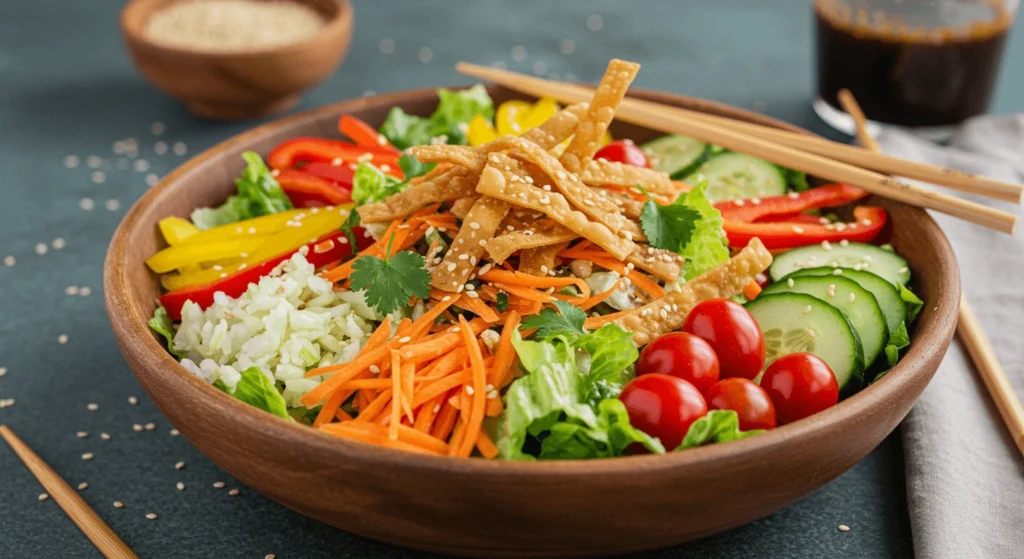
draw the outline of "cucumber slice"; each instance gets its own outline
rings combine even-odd
[[[803,293],[816,297],[837,308],[845,315],[853,326],[861,342],[865,366],[871,365],[882,352],[888,334],[884,316],[873,295],[854,281],[838,276],[804,276],[788,278],[784,281],[773,284],[764,289],[763,293]]]
[[[870,272],[845,268],[818,267],[798,270],[786,277],[813,276],[840,276],[853,280],[866,290],[870,291],[875,298],[884,316],[889,337],[907,320],[907,310],[899,292],[894,285],[877,275]],[[787,278],[783,278],[781,282],[785,282]]]
[[[763,293],[744,306],[756,319],[764,335],[766,346],[766,367],[782,356],[798,352],[810,352],[822,359],[832,370],[836,377],[841,392],[848,393],[857,390],[862,383],[863,369],[863,359],[860,342],[854,329],[845,315],[835,307],[813,296],[800,293],[787,293],[767,294]]]
[[[787,185],[786,178],[777,166],[762,159],[741,153],[727,152],[711,158],[697,169],[686,181],[695,184],[702,177],[708,181],[707,196],[713,202],[741,198],[754,198],[772,196],[785,194]]]
[[[649,142],[641,146],[653,169],[664,172],[675,178],[686,177],[707,160],[709,153],[709,145],[695,138],[676,135],[668,135]]]
[[[839,243],[806,246],[788,251],[776,257],[771,266],[769,272],[773,281],[777,281],[799,269],[825,266],[833,268],[843,267],[871,272],[896,285],[908,283],[911,277],[906,260],[892,252],[873,245],[846,241]]]

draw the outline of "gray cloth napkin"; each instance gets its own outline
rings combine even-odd
[[[902,425],[909,509],[916,555],[928,559],[1000,558],[1017,559],[1024,557],[1024,460],[1012,441],[960,341],[955,339],[933,380]],[[965,297],[975,311],[1018,395],[1024,395],[1024,239],[1021,234],[1012,237],[932,212],[953,245],[959,263]],[[906,159],[921,161],[1024,184],[1024,115],[981,117],[967,122],[945,146],[938,146],[896,128],[882,129],[877,139],[884,152]],[[974,198],[980,202],[1021,215],[1021,206]]]

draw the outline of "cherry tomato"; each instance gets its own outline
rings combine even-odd
[[[828,365],[818,357],[809,353],[793,353],[781,357],[769,366],[761,380],[761,386],[774,403],[779,424],[786,424],[806,417],[835,405],[838,401],[838,384],[834,374]]]
[[[738,414],[740,429],[744,431],[755,429],[771,429],[776,427],[776,413],[774,405],[765,390],[752,381],[742,378],[725,378],[716,383],[705,393],[708,409],[733,410]]]
[[[663,373],[678,377],[691,383],[703,394],[719,379],[719,361],[712,347],[703,339],[685,332],[674,332],[658,337],[645,347],[636,364],[637,376],[652,373]]]
[[[683,331],[699,336],[708,342],[717,354],[720,366],[720,374],[722,378],[737,377],[753,379],[760,373],[765,361],[766,349],[763,335],[754,317],[741,305],[729,299],[711,299],[698,304],[688,315],[683,326]]]
[[[691,383],[676,377],[659,373],[652,373],[637,377],[628,383],[620,394],[619,399],[625,404],[632,426],[660,440],[666,449],[670,451],[678,447],[687,433],[692,423],[707,413],[707,407],[703,396]]]
[[[639,167],[650,168],[649,162],[645,154],[636,144],[629,140],[616,140],[601,148],[594,156],[595,159],[604,159],[608,161],[623,163]]]

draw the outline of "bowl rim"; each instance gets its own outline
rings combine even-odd
[[[111,240],[104,266],[104,300],[114,333],[125,354],[140,352],[156,355],[161,382],[170,382],[213,404],[224,405],[267,436],[287,440],[305,452],[325,452],[371,464],[398,464],[405,468],[480,475],[511,476],[543,475],[568,478],[582,474],[597,475],[642,471],[652,472],[686,467],[699,462],[705,465],[733,461],[742,456],[768,452],[823,433],[838,422],[853,421],[871,409],[882,409],[887,393],[908,390],[917,375],[928,374],[923,369],[927,353],[941,348],[942,339],[955,328],[960,292],[959,270],[955,265],[943,272],[946,292],[940,292],[932,307],[923,309],[915,328],[916,338],[905,356],[884,377],[831,408],[804,419],[745,439],[659,455],[624,456],[615,458],[536,461],[470,459],[412,453],[340,438],[299,423],[280,418],[237,400],[188,372],[151,333],[147,324],[149,316],[140,316],[128,295],[131,286],[127,266],[118,266],[125,260],[132,233],[151,203],[174,188],[181,176],[226,149],[250,143],[268,131],[283,126],[377,105],[396,106],[436,94],[436,88],[430,87],[350,99],[274,120],[226,139],[182,163],[136,201],[119,224]],[[737,115],[752,115],[756,113],[712,101],[653,90],[633,89],[630,94],[649,99],[684,100]],[[937,242],[934,248],[950,262],[956,261],[947,237],[924,210],[910,208],[920,214],[923,226]],[[759,114],[765,123],[810,134],[808,130]]]
[[[264,56],[272,53],[276,55],[287,55],[304,49],[330,35],[351,33],[354,16],[354,8],[349,0],[326,0],[338,6],[338,11],[329,18],[325,18],[325,25],[312,37],[298,42],[272,47],[220,52],[171,46],[155,42],[145,36],[142,32],[142,26],[134,26],[127,24],[130,13],[139,9],[142,2],[151,1],[159,5],[154,11],[158,11],[162,6],[183,1],[184,0],[128,0],[122,7],[119,13],[118,20],[122,35],[130,42],[143,45],[152,50],[169,56],[212,57],[224,60],[236,60],[256,56]],[[284,0],[290,2],[310,5],[304,0]]]

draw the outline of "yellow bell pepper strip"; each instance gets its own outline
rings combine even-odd
[[[198,234],[190,237],[186,240],[186,244],[193,245],[207,244],[237,237],[263,236],[279,232],[287,227],[288,222],[295,220],[301,220],[303,215],[311,215],[309,208],[299,208],[275,214],[268,215],[224,225],[202,231]]]
[[[330,208],[316,208],[316,214],[310,207],[304,210],[307,215],[303,219],[291,221],[299,226],[286,226],[276,233],[261,237],[266,241],[258,249],[247,253],[245,257],[240,257],[240,253],[235,253],[231,259],[208,263],[213,265],[194,272],[165,275],[160,280],[165,289],[174,290],[191,285],[211,283],[220,279],[222,275],[228,275],[287,252],[292,251],[316,238],[339,229],[347,218],[350,210],[344,207],[332,207]],[[184,245],[190,247],[194,245]]]
[[[191,244],[172,246],[158,252],[147,260],[146,264],[156,273],[165,273],[191,264],[212,262],[245,254],[255,253],[271,236],[251,236],[227,239],[211,243],[197,245]]]
[[[555,115],[559,111],[560,107],[557,102],[552,98],[546,97],[540,99],[531,109],[522,121],[523,132],[539,126]]]
[[[495,125],[499,136],[512,135],[519,135],[525,131],[525,124],[533,108],[532,104],[525,101],[514,100],[508,101],[500,105],[495,115]]]
[[[159,221],[158,226],[167,244],[171,246],[175,246],[183,243],[190,237],[200,233],[200,229],[187,220],[179,217],[168,217]]]
[[[490,122],[480,114],[473,116],[468,125],[467,136],[470,145],[475,147],[486,144],[497,139],[497,134]]]

